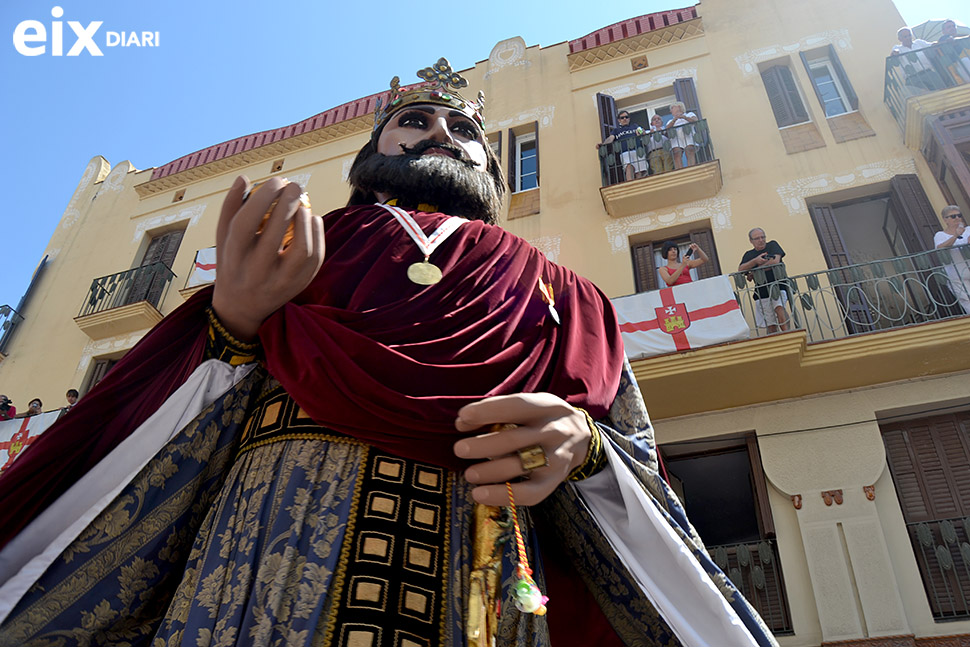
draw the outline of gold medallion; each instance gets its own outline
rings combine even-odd
[[[413,263],[408,267],[407,274],[408,278],[414,283],[420,285],[432,285],[441,281],[442,277],[442,271],[436,266],[427,261]]]

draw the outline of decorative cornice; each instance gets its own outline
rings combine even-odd
[[[309,148],[314,146],[363,133],[370,133],[373,115],[365,115],[281,140],[211,162],[192,167],[184,171],[144,182],[134,187],[142,199],[212,177],[247,167],[259,162],[268,161],[283,155]]]
[[[567,61],[571,72],[614,60],[631,56],[635,54],[678,42],[704,36],[704,30],[700,17],[674,24],[667,27],[611,42],[595,47],[572,53],[567,56]]]

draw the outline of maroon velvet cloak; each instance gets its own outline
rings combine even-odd
[[[607,412],[618,385],[623,351],[614,311],[608,299],[592,283],[554,264],[518,237],[481,222],[466,222],[430,258],[444,272],[441,283],[425,287],[409,282],[406,267],[424,257],[394,218],[381,207],[368,205],[337,210],[325,216],[327,259],[308,289],[265,321],[259,332],[268,370],[317,423],[358,438],[390,452],[456,469],[463,465],[452,453],[452,444],[462,436],[453,427],[459,408],[487,396],[520,392],[549,391],[599,417]],[[50,428],[0,477],[0,546],[14,535],[141,424],[180,386],[202,360],[206,322],[204,310],[211,300],[211,289],[197,294],[148,333],[71,412]],[[562,324],[555,324],[537,284],[550,282]],[[426,234],[434,230],[447,216],[417,212],[413,215]]]

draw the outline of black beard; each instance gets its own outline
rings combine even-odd
[[[349,178],[351,185],[364,192],[382,193],[397,198],[399,207],[413,208],[422,203],[433,205],[442,213],[497,224],[501,209],[501,199],[495,187],[494,179],[488,172],[479,169],[458,150],[456,154],[462,159],[454,159],[448,156],[412,154],[412,151],[422,151],[432,147],[453,151],[450,146],[422,141],[412,149],[403,148],[406,154],[388,156],[376,152],[352,168]]]

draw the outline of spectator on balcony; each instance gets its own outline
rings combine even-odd
[[[669,138],[667,137],[663,119],[659,114],[654,114],[650,121],[651,127],[649,140],[647,148],[649,168],[652,174],[656,174],[668,172],[674,170],[672,155],[668,149]]]
[[[38,398],[34,398],[29,402],[27,411],[16,416],[16,417],[20,418],[24,418],[36,415],[43,413],[43,406],[42,401]]]
[[[942,88],[939,77],[932,68],[932,65],[924,53],[919,53],[912,56],[905,57],[904,61],[912,69],[912,73],[904,72],[904,83],[908,85],[927,90],[932,90]],[[921,39],[914,39],[910,27],[903,27],[896,32],[899,43],[892,48],[892,56],[899,56],[933,46],[928,41]]]
[[[12,402],[6,395],[0,394],[0,421],[12,419],[16,417],[16,407],[12,405]]]
[[[79,392],[75,389],[72,388],[67,391],[65,395],[68,405],[64,407],[65,411],[70,409],[74,407],[77,402],[79,398]]]
[[[678,244],[672,241],[665,241],[662,247],[662,254],[667,261],[667,265],[660,267],[660,274],[667,286],[679,285],[689,283],[693,281],[690,270],[706,263],[709,259],[705,252],[695,243],[691,243],[681,262]]]
[[[756,327],[765,329],[770,333],[789,330],[789,319],[785,306],[788,300],[787,287],[783,282],[783,276],[780,271],[777,277],[774,269],[764,269],[765,284],[755,288],[753,297]],[[749,240],[754,247],[744,254],[738,268],[738,272],[747,272],[746,278],[749,282],[754,281],[753,270],[781,263],[786,253],[775,240],[766,242],[766,234],[762,228],[754,228],[749,233]],[[779,297],[771,298],[772,287],[776,284],[779,288]]]
[[[677,101],[670,105],[672,118],[668,126],[669,137],[671,143],[674,168],[679,169],[696,164],[696,146],[692,134],[687,134],[687,124],[698,121],[696,114],[692,112],[685,112],[685,103]],[[686,154],[686,165],[683,159]]]
[[[955,21],[951,19],[946,19],[941,26],[942,34],[936,42],[937,45],[949,43],[939,50],[945,62],[955,61],[947,67],[958,79],[960,83],[970,83],[970,43],[966,36],[959,36]]]
[[[970,261],[957,249],[952,248],[967,245],[970,234],[967,230],[967,226],[959,207],[955,205],[950,205],[943,208],[941,214],[944,224],[944,230],[936,233],[934,237],[934,242],[937,249],[951,248],[952,263],[947,263],[945,267],[951,292],[955,295],[965,313],[970,314]]]
[[[619,144],[613,150],[619,149],[621,162],[624,166],[624,174],[627,181],[646,175],[648,168],[646,159],[638,156],[638,136],[644,133],[643,127],[632,123],[629,112],[624,110],[617,114],[619,124],[603,142],[597,144],[596,148],[615,142]]]

